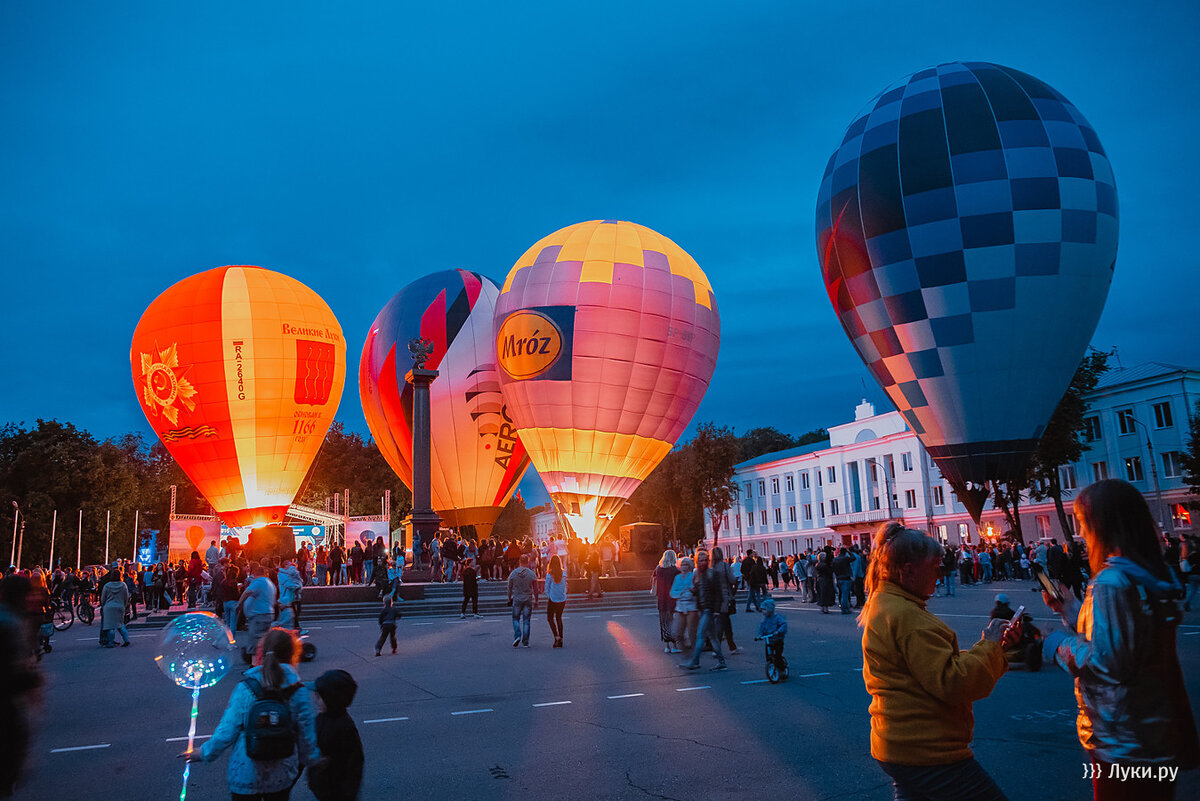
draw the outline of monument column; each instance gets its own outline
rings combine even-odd
[[[441,521],[440,517],[431,509],[431,449],[429,388],[432,381],[438,377],[438,371],[424,368],[424,362],[433,351],[433,344],[423,339],[412,339],[408,345],[414,361],[414,367],[406,375],[406,382],[413,386],[412,448],[413,458],[412,493],[412,511],[404,526],[407,540],[411,543],[415,542],[414,534],[419,535],[420,543],[429,543],[436,537]],[[414,554],[414,562],[420,555]]]

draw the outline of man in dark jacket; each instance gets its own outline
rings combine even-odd
[[[834,577],[837,584],[841,614],[850,614],[852,582],[852,561],[846,548],[842,546],[837,557],[835,557],[832,564]]]
[[[700,655],[707,637],[711,643],[718,664],[711,669],[717,671],[727,670],[727,666],[721,648],[720,631],[718,627],[719,614],[725,610],[729,602],[725,582],[718,581],[709,565],[709,556],[706,551],[698,550],[696,554],[696,567],[693,573],[693,591],[700,617],[694,650],[690,661],[680,664],[681,669],[694,670],[699,668]]]
[[[757,553],[751,549],[747,553],[746,557],[743,561],[741,567],[742,576],[748,588],[747,604],[745,609],[747,613],[751,611],[750,606],[754,605],[756,611],[761,611],[761,601],[766,590],[767,572]]]
[[[315,729],[322,759],[308,768],[310,789],[318,801],[355,801],[359,795],[364,764],[364,755],[361,740],[356,726],[347,711],[356,694],[357,686],[351,675],[343,670],[329,670],[315,680],[315,689],[324,704],[325,711],[317,715]]]

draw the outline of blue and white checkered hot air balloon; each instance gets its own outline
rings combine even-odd
[[[1020,475],[1070,381],[1098,322],[1111,282],[1118,242],[1117,198],[1111,166],[1094,130],[1070,102],[1048,85],[1020,71],[990,63],[956,62],[918,71],[876,97],[850,125],[826,169],[817,201],[817,244],[827,290],[842,325],[865,363],[918,436],[960,499],[978,521],[988,481],[1004,481]]]

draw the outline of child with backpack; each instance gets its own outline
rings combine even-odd
[[[232,745],[226,776],[233,801],[286,801],[303,767],[320,759],[315,726],[315,712],[309,689],[301,683],[296,669],[301,653],[300,642],[291,631],[274,627],[261,639],[254,666],[234,688],[227,707],[213,735],[199,751],[181,754],[186,760],[211,762]]]
[[[344,670],[330,670],[320,676],[315,683],[316,692],[324,706],[324,711],[316,717],[317,741],[324,759],[309,768],[308,777],[309,788],[318,801],[354,801],[358,798],[364,763],[363,748],[356,725],[346,711],[356,695],[357,686],[352,676]]]

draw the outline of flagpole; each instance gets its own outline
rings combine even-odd
[[[111,510],[107,510],[106,515],[106,535],[105,554],[104,563],[109,565],[109,548],[110,532]]]
[[[77,571],[81,566],[81,548],[82,526],[82,508],[79,511],[79,521],[77,545]]]
[[[53,561],[56,527],[57,511],[55,508],[52,523],[52,536],[50,548],[50,552],[49,567],[50,571],[53,571]]]
[[[137,555],[138,535],[139,522],[140,510],[135,510],[134,544],[133,551],[133,561],[136,562]]]

